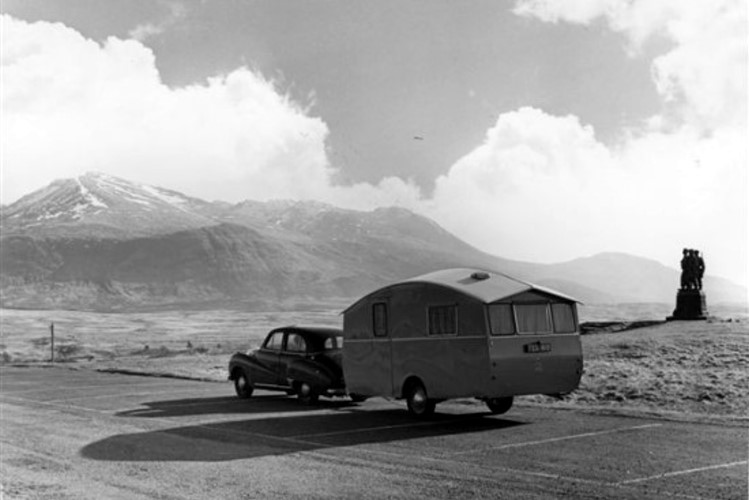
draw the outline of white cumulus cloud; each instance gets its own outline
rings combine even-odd
[[[264,77],[245,68],[189,86],[172,89],[161,82],[152,51],[137,41],[112,38],[100,44],[63,25],[43,22],[27,23],[4,15],[2,53],[2,119],[3,201],[8,202],[55,179],[74,176],[92,170],[172,188],[210,199],[314,198],[329,187],[333,172],[328,163],[324,145],[329,130],[323,120],[308,115],[307,110],[281,93]]]
[[[663,98],[663,110],[640,128],[623,135],[615,148],[598,142],[593,129],[572,116],[558,117],[530,107],[502,114],[486,135],[484,143],[458,161],[438,182],[434,196],[424,208],[448,229],[484,249],[508,257],[525,260],[556,261],[601,251],[618,250],[648,256],[675,265],[683,245],[704,250],[715,273],[746,284],[748,251],[746,104],[747,98],[746,3],[741,1],[685,2],[674,0],[577,0],[571,1],[521,0],[514,12],[550,23],[563,22],[587,24],[601,18],[628,39],[633,57],[638,57],[637,50],[649,37],[659,36],[669,41],[671,47],[652,61],[653,84]]]

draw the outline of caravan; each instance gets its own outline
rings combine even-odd
[[[575,390],[584,370],[577,314],[576,300],[563,294],[497,273],[465,269],[447,269],[399,282],[375,291],[360,299],[344,311],[343,367],[348,392],[356,397],[382,396],[406,399],[409,411],[418,417],[433,413],[438,402],[453,398],[473,397],[483,400],[494,414],[504,413],[511,408],[514,396],[533,394],[562,394]]]

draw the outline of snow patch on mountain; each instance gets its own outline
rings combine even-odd
[[[166,203],[176,205],[185,205],[188,201],[179,196],[166,193],[152,186],[143,185],[141,188],[148,193],[160,200]]]
[[[107,204],[97,197],[89,190],[86,187],[82,182],[80,178],[76,179],[82,196],[85,201],[83,204],[76,205],[73,210],[77,213],[79,207],[84,207],[81,210],[85,209],[88,205],[97,207],[108,208]]]

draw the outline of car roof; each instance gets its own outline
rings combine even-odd
[[[339,328],[331,327],[310,326],[290,325],[288,326],[275,328],[270,332],[285,331],[299,333],[305,333],[321,337],[339,336],[343,335],[343,330]]]

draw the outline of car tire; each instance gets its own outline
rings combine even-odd
[[[367,400],[369,396],[366,396],[358,394],[349,394],[350,399],[355,403],[361,403]]]
[[[241,370],[234,379],[234,383],[235,391],[238,397],[244,399],[250,398],[252,394],[254,389],[250,381],[248,376]]]
[[[505,397],[501,398],[489,398],[484,401],[492,413],[498,415],[503,414],[509,411],[513,404],[513,397]]]
[[[304,404],[308,405],[312,405],[318,402],[319,398],[319,394],[313,386],[306,382],[300,382],[297,387],[297,391],[298,399]]]
[[[428,398],[427,392],[423,384],[417,381],[410,384],[405,394],[407,402],[408,411],[414,416],[421,418],[425,418],[432,415],[434,413],[436,406],[436,401]]]

